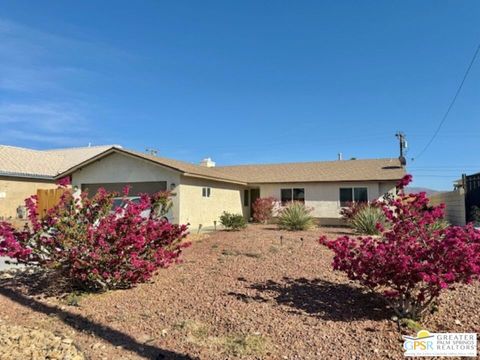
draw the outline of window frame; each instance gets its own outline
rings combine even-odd
[[[339,199],[340,207],[347,207],[348,203],[359,202],[367,202],[369,201],[368,192],[368,187],[364,186],[352,186],[350,187],[340,187],[339,190]],[[365,190],[366,195],[366,199],[364,201],[360,201],[356,199],[356,190]],[[342,201],[342,195],[341,197],[342,190],[348,190],[350,191],[351,199],[350,201]]]
[[[353,187],[340,187],[339,190],[339,199],[340,207],[348,207],[348,204],[354,202],[353,193]],[[342,202],[342,190],[343,192],[348,191],[350,194],[350,199],[352,200],[343,200]]]
[[[202,197],[205,198],[210,198],[211,194],[211,188],[209,187],[202,187]]]
[[[300,202],[304,204],[306,200],[306,192],[304,187],[302,188],[296,187],[293,187],[289,188],[280,188],[280,199],[283,207],[284,206],[289,202],[291,202],[295,201]],[[303,193],[303,198],[301,199],[295,198],[295,191]],[[288,191],[290,196],[286,197],[290,199],[285,201],[284,200],[283,193]]]
[[[280,191],[280,198],[282,206],[285,206],[287,203],[292,201],[293,199],[293,192],[291,188],[281,188]],[[290,195],[289,200],[284,200],[284,196],[283,193],[285,192],[289,192]]]
[[[355,202],[368,202],[368,187],[354,187],[353,190],[353,198]],[[358,190],[360,191],[365,190],[365,200],[359,200],[358,201],[356,191]]]
[[[304,204],[305,202],[305,197],[306,199],[305,192],[305,188],[292,188],[292,197],[293,201],[300,202]],[[297,191],[303,194],[303,198],[300,199],[295,197],[295,191]]]

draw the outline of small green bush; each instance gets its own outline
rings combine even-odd
[[[223,213],[220,217],[220,223],[228,230],[239,230],[245,228],[247,225],[243,215],[239,214],[232,214],[227,212],[223,212]]]
[[[349,223],[357,233],[365,235],[379,235],[380,233],[379,229],[377,229],[377,224],[379,223],[383,225],[385,224],[385,216],[383,212],[380,208],[373,206],[365,206],[358,210],[355,214],[350,220]]]
[[[314,226],[314,219],[311,215],[312,210],[306,207],[303,203],[299,202],[291,202],[280,212],[278,220],[278,224],[279,228],[293,231],[302,230],[307,230]]]

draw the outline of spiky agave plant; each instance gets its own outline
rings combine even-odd
[[[299,202],[291,202],[280,212],[278,220],[278,225],[281,229],[285,229],[294,231],[303,230],[307,230],[314,226],[314,219],[311,215],[312,210],[306,207],[303,203]]]
[[[374,206],[365,206],[361,209],[354,215],[350,221],[350,224],[357,233],[364,235],[379,235],[380,231],[377,226],[377,224],[385,225],[385,216],[383,212],[380,208]]]

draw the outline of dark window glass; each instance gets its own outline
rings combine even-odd
[[[352,188],[340,188],[340,204],[342,207],[347,206],[353,201],[353,197]]]
[[[357,202],[367,202],[368,200],[368,193],[367,188],[354,188],[354,201]]]
[[[244,192],[244,205],[246,208],[249,204],[249,190],[245,189]]]
[[[304,188],[294,188],[293,191],[293,199],[294,201],[298,201],[304,203],[305,201],[305,192]]]
[[[292,201],[292,189],[281,189],[281,199],[282,205],[285,205],[287,203]]]
[[[210,197],[211,191],[211,189],[206,187],[202,188],[202,196],[205,197]]]

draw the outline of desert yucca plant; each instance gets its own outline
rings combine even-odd
[[[349,223],[357,233],[365,235],[376,235],[380,234],[377,224],[379,223],[383,225],[385,222],[385,216],[382,210],[378,207],[368,205],[363,207],[358,211],[355,214],[350,220]]]
[[[314,219],[311,215],[312,210],[306,207],[303,203],[299,202],[291,202],[280,212],[278,220],[278,226],[282,229],[293,230],[291,231],[300,230],[306,230],[314,226]]]

